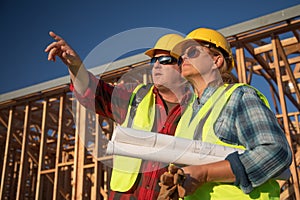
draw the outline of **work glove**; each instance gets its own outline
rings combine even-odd
[[[158,200],[177,200],[180,198],[184,198],[185,194],[185,190],[182,185],[183,185],[185,178],[185,177],[184,173],[182,169],[172,164],[171,163],[168,167],[168,171],[161,175],[160,180],[159,186],[161,187],[160,190],[159,197],[158,195]]]

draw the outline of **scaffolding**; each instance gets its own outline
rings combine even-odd
[[[107,164],[112,158],[104,155],[105,145],[102,141],[109,139],[115,124],[110,120],[97,115],[81,106],[70,91],[68,76],[16,91],[0,95],[0,199],[106,199],[108,190],[111,170]],[[281,199],[300,199],[299,187],[300,145],[300,103],[300,82],[300,5],[219,30],[226,36],[230,43],[235,56],[236,63],[235,72],[240,82],[247,83],[258,88],[267,96],[293,151],[293,162],[290,168],[293,175],[286,181],[279,181],[281,188]],[[104,80],[113,84],[125,73],[133,69],[145,69],[145,75],[148,64],[148,59],[146,55],[139,54],[115,62],[110,64],[108,70],[101,76]],[[89,70],[95,75],[99,75],[104,65]]]

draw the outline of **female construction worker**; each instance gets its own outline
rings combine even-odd
[[[184,40],[176,45],[171,51],[171,55],[176,56],[180,55],[179,64],[183,75],[193,86],[196,96],[193,103],[187,108],[178,125],[176,132],[184,133],[187,138],[196,139],[211,143],[243,149],[243,153],[233,153],[227,156],[225,160],[202,165],[188,166],[182,168],[187,177],[183,185],[187,196],[183,199],[212,199],[216,200],[249,199],[279,199],[280,191],[279,185],[273,178],[288,168],[292,160],[292,154],[285,135],[275,116],[269,108],[266,98],[256,89],[248,85],[236,83],[231,74],[231,70],[234,65],[233,58],[230,46],[225,37],[220,33],[214,30],[206,28],[198,28],[189,33]]]
[[[80,103],[90,109],[95,109],[96,113],[109,118],[124,126],[131,127],[142,130],[159,132],[165,134],[174,135],[178,121],[186,106],[192,96],[186,80],[182,78],[177,63],[177,59],[170,55],[170,51],[177,42],[184,38],[176,34],[168,34],[160,38],[157,42],[154,47],[146,51],[145,54],[151,57],[152,72],[152,76],[154,84],[142,85],[128,89],[128,85],[121,84],[114,86],[99,80],[89,72],[85,68],[80,58],[74,50],[59,36],[50,31],[50,36],[54,38],[55,42],[51,43],[45,50],[48,54],[48,60],[54,60],[57,55],[68,67],[71,79],[73,83],[71,87]],[[143,199],[152,200],[157,199],[159,192],[159,178],[166,170],[166,165],[162,163],[146,161],[142,161],[138,159],[118,156],[114,160],[114,168],[112,172],[112,177],[110,181],[110,188],[109,199]],[[131,171],[123,166],[135,169]]]

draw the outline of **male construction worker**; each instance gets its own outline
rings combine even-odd
[[[165,35],[158,40],[154,47],[145,52],[151,59],[150,64],[152,67],[152,76],[154,84],[140,85],[128,89],[125,83],[114,86],[96,78],[96,77],[86,70],[78,54],[68,45],[64,39],[52,32],[48,33],[56,41],[48,45],[45,50],[48,54],[48,60],[55,61],[56,55],[67,65],[70,75],[72,81],[71,88],[81,104],[90,109],[95,109],[96,113],[112,119],[123,126],[130,127],[142,130],[158,132],[162,134],[174,135],[177,124],[188,102],[192,95],[190,91],[187,83],[182,77],[180,73],[180,69],[177,63],[177,59],[170,55],[170,51],[176,43],[183,39],[180,35],[174,34],[169,34]],[[145,199],[149,200],[158,198],[160,189],[159,184],[159,177],[167,170],[165,163],[145,161],[133,158],[118,156],[114,158],[114,165],[110,182],[110,186],[109,199]],[[130,170],[125,167],[127,167],[135,170]]]

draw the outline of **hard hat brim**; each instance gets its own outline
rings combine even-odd
[[[187,47],[195,45],[199,45],[199,40],[197,40],[189,38],[186,38],[184,39],[180,42],[175,45],[172,49],[170,53],[173,57],[178,58],[182,55],[184,51]]]
[[[148,50],[144,52],[144,54],[152,58],[153,57],[155,52],[157,49],[153,48],[149,49]]]
[[[184,39],[183,36],[176,34],[167,34],[163,36],[156,42],[156,43],[154,47],[144,52],[144,54],[150,56],[148,57],[153,57],[155,53],[155,51],[160,50],[170,52],[171,50],[174,46],[176,44],[182,40]]]

